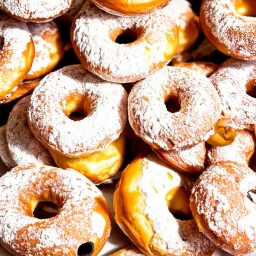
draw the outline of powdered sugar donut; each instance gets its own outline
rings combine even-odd
[[[254,89],[254,82],[256,78],[256,61],[246,61],[238,60],[230,58],[222,64],[219,68],[210,78],[211,81],[216,88],[218,92],[221,99],[223,115],[226,117],[231,118],[239,130],[240,129],[247,129],[254,130],[256,123],[256,101],[254,97],[250,96]]]
[[[70,7],[74,0],[56,0],[52,1],[38,0],[37,1],[27,0],[22,1],[18,0],[7,1],[5,0],[0,0],[0,9],[4,12],[13,17],[19,20],[25,21],[38,22],[48,21],[53,19],[59,16],[67,11]]]
[[[0,180],[0,208],[2,213],[0,217],[0,241],[3,246],[15,255],[63,255],[67,256],[88,255],[98,255],[106,241],[110,233],[110,215],[107,203],[99,190],[87,179],[84,176],[73,170],[67,170],[41,165],[28,164],[28,165],[19,166],[2,176]],[[46,219],[39,219],[35,217],[33,213],[39,202],[48,200],[58,206],[59,212],[56,216]]]
[[[33,61],[34,55],[34,47],[30,32],[29,31],[26,24],[1,14],[0,19],[0,26],[1,38],[0,43],[1,51],[0,74],[0,100],[2,100],[5,96],[11,92],[11,90],[23,80],[23,78],[30,69]]]
[[[137,81],[153,73],[167,64],[175,53],[178,43],[178,33],[176,25],[169,15],[164,14],[161,11],[156,14],[152,15],[137,16],[129,18],[117,17],[106,13],[98,8],[89,1],[87,1],[73,23],[71,30],[71,41],[75,52],[83,65],[90,71],[105,80],[113,82],[126,83]],[[128,37],[128,42],[121,42],[123,37]]]
[[[55,66],[59,63],[64,54],[64,49],[61,37],[60,32],[57,25],[52,21],[51,22],[41,23],[27,23],[29,29],[31,33],[35,48],[35,55],[31,69],[29,71],[25,77],[25,79],[30,80],[35,79],[44,75],[52,71]]]
[[[139,249],[146,255],[194,255],[200,256],[212,255],[216,246],[201,233],[200,233],[194,220],[182,220],[176,219],[172,214],[182,213],[188,217],[190,213],[188,198],[189,194],[184,187],[184,180],[183,175],[169,168],[153,154],[135,159],[123,172],[114,194],[114,205],[115,219],[117,223],[124,232]]]
[[[185,68],[173,67],[167,66],[157,73],[134,85],[129,95],[128,104],[128,111],[130,124],[136,134],[140,137],[154,149],[159,150],[170,150],[174,148],[184,148],[193,146],[209,138],[216,122],[220,119],[221,109],[220,100],[216,90],[209,80],[202,74]],[[170,99],[177,100],[180,105],[180,110],[174,113],[168,112],[165,103]]]
[[[227,161],[221,162],[216,165],[211,165],[207,170],[202,173],[193,188],[190,200],[191,202],[190,207],[200,231],[206,235],[219,247],[227,251],[233,255],[243,255],[254,251],[256,244],[256,226],[255,222],[256,210],[256,199],[255,194],[256,174],[245,164],[241,164]]]
[[[30,130],[27,119],[27,113],[28,107],[30,100],[30,95],[22,99],[15,105],[10,113],[6,126],[6,133],[7,143],[11,157],[16,164],[13,166],[21,165],[29,163],[41,164],[50,165],[55,165],[50,154],[47,149],[43,147],[41,143],[36,139]]]
[[[46,76],[32,94],[28,115],[28,119],[30,127],[35,136],[48,148],[58,152],[63,155],[73,157],[80,157],[88,155],[96,151],[100,151],[107,147],[110,143],[117,139],[123,131],[125,127],[127,118],[127,94],[124,89],[120,84],[114,84],[106,82],[90,73],[80,65],[74,65],[72,66],[67,66]],[[68,117],[74,112],[80,112],[87,117],[79,121],[73,121]]]
[[[255,1],[211,0],[204,0],[201,6],[200,17],[201,25],[204,33],[212,44],[219,50],[227,55],[231,56],[238,59],[249,60],[256,60],[256,23],[255,14],[256,6]],[[250,16],[252,17],[245,17]]]
[[[136,246],[132,245],[128,246],[118,251],[111,255],[112,256],[145,256]]]

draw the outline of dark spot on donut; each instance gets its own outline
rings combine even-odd
[[[252,189],[247,192],[247,196],[248,198],[251,202],[256,204],[256,189]]]
[[[246,85],[246,91],[247,95],[252,96],[250,97],[256,98],[256,80],[253,79],[253,80],[248,81]]]
[[[82,244],[78,247],[77,252],[77,256],[91,256],[93,254],[94,250],[94,243],[90,242],[87,242]]]
[[[138,37],[136,33],[134,32],[136,31],[130,30],[125,30],[124,32],[117,36],[117,37],[115,41],[116,43],[121,44],[127,44],[132,43],[137,40],[137,36]]]
[[[181,108],[179,103],[177,99],[171,99],[169,100],[165,103],[166,107],[169,112],[174,113],[179,112]]]
[[[0,50],[2,50],[4,46],[4,38],[2,37],[0,37]]]
[[[184,220],[190,220],[191,218],[191,217],[187,215],[180,211],[177,211],[174,213],[171,214],[173,215],[175,219]]]
[[[51,218],[57,215],[59,211],[59,209],[57,205],[50,201],[41,201],[43,202],[39,202],[37,206],[33,212],[33,216],[36,218],[41,219],[46,219]]]

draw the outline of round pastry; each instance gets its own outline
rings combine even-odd
[[[49,165],[55,165],[47,149],[43,147],[41,143],[35,138],[33,134],[30,130],[28,125],[27,116],[27,112],[30,100],[30,96],[22,98],[18,103],[17,102],[10,113],[6,126],[6,131],[7,145],[9,149],[10,154],[15,164],[13,167],[18,165],[22,165],[28,163],[42,164]]]
[[[202,74],[198,72],[184,68],[174,67],[167,66],[155,74],[134,85],[129,95],[128,104],[128,111],[130,124],[136,134],[140,137],[154,149],[159,150],[170,150],[174,148],[182,148],[194,146],[199,143],[204,141],[211,136],[215,124],[220,117],[221,111],[221,107],[219,97],[214,87],[208,79]],[[170,100],[177,100],[180,107],[180,110],[173,113],[168,111],[165,104]]]
[[[141,1],[137,0],[133,1],[125,0],[114,0],[116,1],[108,0],[92,0],[93,3],[99,8],[105,11],[114,15],[123,16],[134,16],[144,14],[148,14],[160,9],[167,5],[170,1],[171,0],[149,0]]]
[[[48,73],[53,70],[55,66],[59,63],[64,54],[64,49],[61,37],[60,32],[57,25],[52,21],[51,22],[41,23],[27,23],[29,29],[31,33],[35,48],[35,55],[32,66],[30,70],[25,77],[26,80],[32,80],[40,77]]]
[[[28,22],[28,21],[35,22],[42,22],[52,20],[66,12],[70,7],[74,0],[54,0],[54,1],[36,0],[38,1],[28,0],[23,1],[17,0],[8,1],[4,0],[0,0],[0,9],[4,12],[16,19]]]
[[[225,54],[238,59],[249,60],[256,60],[256,17],[255,19],[256,2],[250,0],[244,1],[222,0],[204,0],[201,5],[200,18],[202,28],[204,33],[209,40],[217,49]]]
[[[153,73],[167,64],[175,53],[178,43],[178,31],[174,22],[170,16],[161,11],[153,15],[136,16],[129,18],[117,17],[106,13],[98,8],[89,1],[87,1],[73,23],[71,30],[71,41],[75,52],[82,64],[90,71],[105,80],[113,82],[126,83],[134,82],[144,78]]]
[[[140,252],[140,251],[137,247],[133,245],[130,245],[118,251],[111,255],[112,256],[144,256],[146,255],[141,253],[143,252]]]
[[[2,245],[13,254],[22,256],[29,255],[64,255],[68,256],[97,255],[100,251],[105,243],[110,233],[110,215],[107,203],[101,193],[86,177],[71,169],[67,170],[41,165],[28,164],[13,169],[0,178],[0,208],[2,213],[0,216],[0,240]],[[59,210],[58,214],[52,218],[44,219],[39,219],[34,216],[34,211],[40,201],[49,201],[58,206]]]
[[[216,88],[218,92],[221,99],[223,115],[226,117],[231,118],[238,129],[247,129],[254,130],[256,122],[256,99],[254,98],[255,92],[254,86],[256,77],[256,61],[246,61],[238,60],[230,58],[222,64],[219,68],[210,78],[211,81]]]
[[[123,231],[138,248],[146,255],[195,255],[200,256],[212,255],[216,246],[202,234],[198,230],[196,223],[193,219],[189,220],[180,220],[175,218],[172,214],[182,214],[188,216],[190,215],[189,202],[189,192],[185,191],[183,175],[177,172],[172,170],[153,154],[142,157],[137,157],[123,172],[114,194],[114,205],[115,219],[117,223]]]
[[[218,164],[219,162],[226,161],[230,161],[242,164],[246,164],[248,165],[251,158],[255,150],[255,140],[253,135],[251,132],[243,130],[238,130],[234,142],[224,147],[212,146],[207,150],[207,153],[209,165]]]
[[[243,255],[254,251],[256,243],[256,226],[255,222],[256,210],[256,198],[255,194],[256,174],[245,164],[241,164],[227,161],[225,162],[220,162],[216,165],[212,165],[205,171],[201,175],[194,186],[192,190],[190,207],[200,231],[209,237],[217,246],[234,255]]]
[[[0,29],[1,33],[0,42],[1,53],[0,72],[0,100],[2,100],[5,96],[11,92],[13,88],[21,82],[26,74],[30,69],[33,61],[34,55],[34,45],[29,31],[26,24],[1,14],[0,19]]]
[[[28,113],[28,120],[30,127],[36,138],[40,140],[47,148],[69,157],[81,157],[86,156],[97,151],[101,151],[118,138],[123,131],[125,127],[127,119],[127,94],[124,89],[120,84],[114,84],[106,82],[90,73],[81,65],[67,66],[46,76],[35,89],[32,95]],[[82,114],[83,119],[78,121],[74,121],[68,116],[78,112]]]

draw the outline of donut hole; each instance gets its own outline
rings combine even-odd
[[[247,95],[252,96],[250,97],[256,98],[256,80],[251,80],[247,82],[246,87],[246,91]]]
[[[59,211],[59,207],[54,203],[51,201],[41,201],[40,203],[39,201],[33,212],[33,216],[38,219],[46,219],[51,218],[57,215]]]
[[[252,203],[256,204],[256,189],[252,189],[247,192],[247,197]]]
[[[236,0],[235,3],[235,9],[237,13],[238,14],[244,16],[252,17],[256,17],[256,1],[254,0]]]
[[[87,242],[82,244],[78,247],[77,252],[77,256],[89,256],[93,254],[94,250],[94,243],[90,242]]]
[[[125,29],[127,30],[118,29],[117,30],[113,30],[110,34],[110,38],[113,39],[111,40],[118,44],[130,44],[134,42],[138,39],[139,30]]]
[[[172,113],[175,113],[180,111],[181,107],[177,97],[170,97],[165,103],[167,110],[168,111]]]

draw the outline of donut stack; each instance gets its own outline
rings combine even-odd
[[[0,18],[2,64],[0,70],[0,104],[12,102],[14,106],[10,112],[10,104],[1,105],[8,109],[8,120],[0,129],[0,158],[10,170],[0,178],[0,243],[14,255],[100,255],[111,231],[111,216],[108,205],[100,190],[110,182],[116,185],[113,197],[114,220],[133,244],[112,255],[170,255],[211,256],[219,248],[233,255],[243,255],[256,251],[256,177],[251,165],[255,149],[256,102],[254,89],[256,78],[256,6],[254,1],[204,0],[200,4],[200,32],[199,19],[193,10],[199,9],[198,1],[172,0],[124,1],[99,0],[15,1],[0,1],[0,10],[5,13]]]

